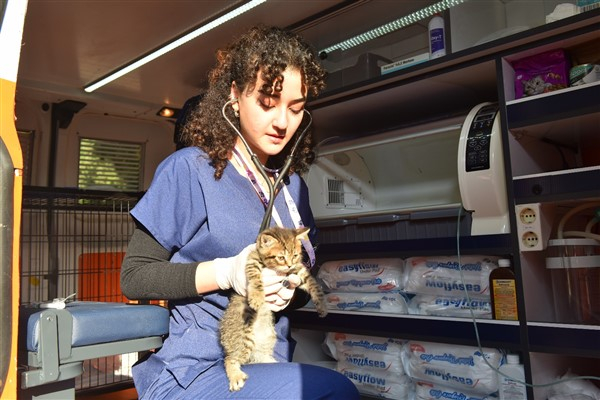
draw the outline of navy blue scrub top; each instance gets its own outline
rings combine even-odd
[[[197,147],[188,147],[173,153],[159,165],[149,189],[131,212],[132,216],[146,228],[161,245],[173,253],[171,263],[199,262],[237,255],[243,248],[255,241],[263,218],[265,209],[249,180],[229,164],[218,182],[214,177],[214,169],[205,153]],[[185,388],[203,372],[223,359],[223,352],[219,342],[219,322],[228,302],[227,292],[218,292],[200,297],[169,302],[171,313],[169,335],[160,351],[134,366],[133,370],[136,388],[141,396],[165,369],[172,374],[179,384]],[[308,190],[305,182],[294,173],[287,188],[295,202],[304,224],[311,227],[312,240],[315,233],[313,217],[309,207]],[[276,325],[278,341],[275,350],[275,358],[279,361],[291,361],[293,342],[289,335],[289,323],[286,317],[280,316]],[[275,206],[285,226],[294,227],[283,194],[276,196]]]

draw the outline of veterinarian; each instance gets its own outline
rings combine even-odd
[[[330,369],[291,362],[294,345],[288,319],[281,311],[302,307],[308,299],[303,292],[293,290],[298,282],[282,285],[282,277],[266,271],[263,276],[266,300],[275,314],[278,341],[275,350],[276,363],[252,364],[242,367],[249,377],[241,391],[231,392],[223,364],[224,354],[219,342],[219,322],[228,303],[228,294],[232,291],[246,295],[245,264],[261,226],[270,195],[265,178],[274,181],[301,132],[309,127],[311,118],[304,109],[309,96],[315,96],[323,89],[325,72],[311,48],[297,35],[277,28],[255,27],[218,52],[216,65],[209,75],[209,86],[201,103],[190,113],[183,131],[183,140],[188,147],[178,150],[161,163],[148,190],[131,212],[136,224],[122,267],[121,285],[124,295],[133,300],[166,299],[171,311],[169,334],[162,348],[133,367],[134,382],[140,399],[359,399],[357,389],[346,377]],[[297,145],[291,160],[290,169],[276,191],[271,223],[286,227],[311,226],[311,236],[314,241],[315,230],[306,186],[299,174],[306,172],[314,157],[310,134],[306,134]],[[314,248],[307,242],[305,247],[309,263],[314,261]],[[264,175],[259,167],[265,166]]]

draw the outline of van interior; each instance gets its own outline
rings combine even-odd
[[[418,0],[404,1],[370,0],[26,0],[14,100],[14,124],[22,157],[22,200],[13,205],[19,212],[17,275],[11,278],[22,320],[12,333],[19,334],[18,372],[13,371],[19,399],[137,399],[130,368],[148,351],[158,347],[167,330],[166,301],[132,302],[120,293],[120,267],[135,225],[129,213],[148,188],[159,163],[181,146],[177,131],[188,107],[202,99],[217,50],[256,24],[275,25],[299,33],[314,47],[328,72],[327,88],[321,96],[306,103],[313,117],[317,159],[304,178],[311,192],[310,201],[320,235],[322,263],[338,260],[457,255],[457,246],[468,256],[487,254],[494,260],[510,258],[523,295],[518,298],[519,318],[510,321],[478,320],[484,344],[520,354],[527,381],[539,383],[570,370],[592,379],[590,392],[600,392],[597,342],[600,319],[559,320],[555,297],[557,269],[546,269],[547,246],[562,216],[572,217],[569,224],[586,226],[598,236],[597,227],[591,226],[600,196],[597,187],[580,189],[579,183],[598,181],[599,81],[582,88],[566,88],[561,101],[544,92],[540,103],[516,96],[514,62],[541,52],[566,48],[584,64],[600,66],[600,8],[598,0]],[[378,316],[342,310],[328,317],[327,327],[382,337],[402,332],[405,339],[443,341],[455,346],[479,342],[470,316]],[[90,316],[85,306],[69,314],[59,307],[39,308],[40,304],[55,304],[72,299],[89,304],[113,304],[116,308],[92,308],[108,317],[85,325],[93,333],[125,315],[119,305],[136,303],[136,314],[125,316],[131,322],[155,317],[159,322],[145,332],[117,328],[113,343],[62,343],[55,332],[72,329],[72,318]],[[326,332],[308,309],[295,312],[296,361],[334,366],[332,356],[324,351]],[[469,141],[480,133],[491,136],[485,168],[466,172]],[[445,21],[446,56],[430,59],[429,22],[437,14]],[[555,194],[542,193],[541,186],[565,172],[580,172],[579,179],[564,179],[575,186]],[[552,219],[543,220],[534,239],[519,230],[532,209]],[[595,269],[584,277],[597,284],[589,290],[597,297],[586,308],[600,310],[600,279]],[[527,388],[532,399],[549,399],[549,388],[543,386]],[[4,204],[13,193],[8,184],[12,169],[2,183]],[[9,334],[3,327],[0,344],[4,359]],[[366,400],[387,395],[368,390],[360,393]],[[3,13],[19,0],[1,1]],[[589,245],[595,257],[600,257],[600,247]],[[572,334],[575,345],[562,344]],[[0,374],[0,398],[5,382]],[[36,332],[28,336],[29,323]]]

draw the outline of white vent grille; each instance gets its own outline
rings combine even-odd
[[[353,179],[345,180],[329,177],[326,180],[327,187],[326,198],[326,207],[332,209],[344,209],[342,208],[358,209],[363,207],[363,200],[359,183]]]
[[[328,189],[328,206],[344,206],[344,183],[342,180],[334,179],[327,179]]]

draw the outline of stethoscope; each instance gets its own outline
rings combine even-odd
[[[260,161],[255,153],[251,149],[249,145],[241,133],[227,116],[225,111],[228,106],[238,101],[235,99],[231,99],[225,103],[222,109],[222,114],[224,118],[234,130],[242,142],[247,151],[250,155],[253,163],[266,182],[268,187],[269,195],[268,202],[259,232],[261,232],[270,226],[275,199],[275,188],[277,188],[285,178],[291,166],[293,156],[299,144],[302,140],[312,123],[312,116],[306,109],[304,112],[309,118],[308,123],[297,138],[295,143],[287,157],[282,168],[277,172],[275,181],[273,183],[267,174],[267,168]]]

